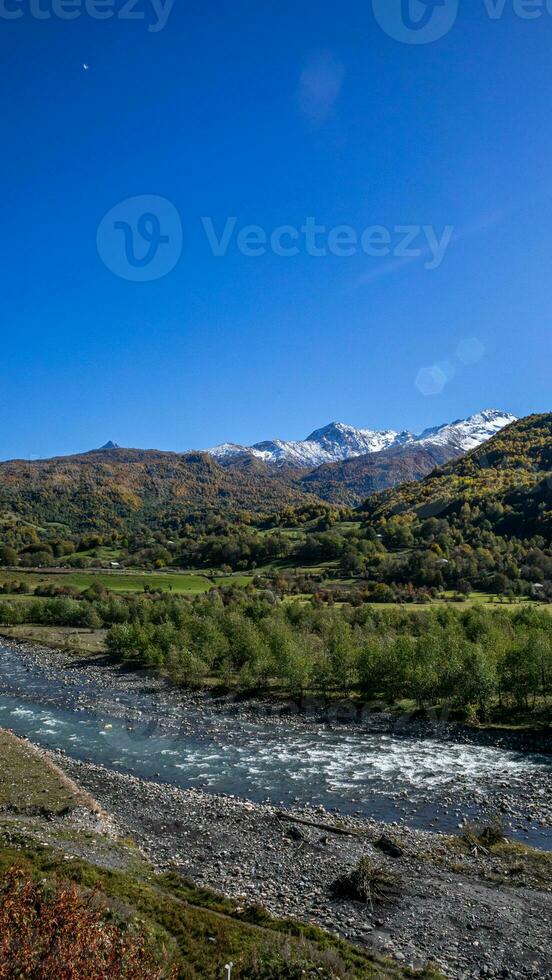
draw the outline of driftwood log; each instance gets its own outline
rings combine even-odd
[[[299,824],[311,827],[338,835],[351,836],[359,836],[359,832],[353,829],[348,829],[334,825],[313,821],[307,819],[296,817],[284,811],[277,811],[276,818],[281,821]]]

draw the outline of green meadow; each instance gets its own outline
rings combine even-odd
[[[83,591],[96,584],[114,593],[137,593],[145,591],[160,591],[188,595],[198,595],[216,587],[233,585],[243,586],[252,580],[252,576],[240,575],[211,576],[194,573],[188,573],[136,571],[62,571],[54,569],[37,572],[29,572],[22,570],[0,572],[0,585],[4,582],[22,582],[27,586],[29,595],[38,587],[51,586],[71,586]],[[18,598],[12,595],[8,598]]]

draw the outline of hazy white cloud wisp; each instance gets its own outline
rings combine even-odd
[[[333,112],[342,87],[344,75],[344,66],[333,54],[326,52],[312,56],[303,69],[299,82],[298,100],[301,111],[312,124],[318,125],[324,122]]]

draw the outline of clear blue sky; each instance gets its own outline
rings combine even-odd
[[[85,450],[111,438],[124,445],[181,450],[231,440],[249,443],[267,437],[299,438],[334,418],[364,427],[420,428],[492,406],[519,414],[549,410],[552,322],[552,125],[552,15],[524,21],[506,0],[502,17],[491,19],[482,0],[461,1],[456,23],[442,39],[430,44],[401,44],[377,24],[370,0],[337,5],[329,0],[205,2],[177,0],[164,29],[152,33],[150,0],[138,0],[146,20],[44,19],[31,15],[28,0],[2,0],[2,10],[23,10],[20,19],[0,19],[1,156],[2,414],[0,458],[41,456]],[[279,225],[301,226],[310,215],[326,227],[384,225],[395,247],[397,225],[455,226],[456,233],[438,269],[427,269],[428,253],[416,258],[325,255],[243,255],[232,241],[225,257],[213,256],[200,219],[208,215],[218,233],[229,215],[270,232]],[[97,252],[96,235],[103,216],[120,202],[141,194],[165,197],[181,215],[183,254],[171,272],[155,281],[132,282],[109,271]],[[439,393],[425,395],[415,383],[421,369],[444,362],[447,382]],[[458,357],[458,344],[475,338],[477,359]],[[53,0],[39,0],[47,12]]]

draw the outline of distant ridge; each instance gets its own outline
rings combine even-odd
[[[489,532],[528,539],[540,534],[548,541],[552,540],[552,413],[529,415],[497,433],[492,439],[459,458],[434,470],[420,482],[410,482],[385,490],[365,501],[361,509],[367,520],[375,523],[400,516],[407,524],[433,517],[454,519],[456,528],[461,527],[471,535],[476,527],[479,535]],[[539,581],[545,581],[549,575],[545,568],[538,573]]]
[[[230,442],[205,450],[224,466],[230,461],[253,457],[269,465],[282,468],[311,469],[329,463],[336,463],[407,446],[438,446],[452,451],[454,455],[460,455],[477,447],[508,425],[516,421],[516,417],[506,412],[494,409],[486,409],[465,419],[427,429],[419,435],[406,431],[360,429],[340,422],[334,422],[314,431],[304,440],[287,441],[279,439],[259,442],[249,447]]]
[[[402,503],[416,497],[417,481],[425,477],[423,494],[435,486],[446,486],[452,497],[461,463],[448,484],[432,483],[431,472],[446,474],[451,460],[466,457],[466,466],[472,466],[473,448],[485,443],[482,459],[489,459],[487,439],[497,429],[506,443],[522,430],[520,423],[508,424],[510,416],[492,410],[410,437],[403,433],[391,438],[392,445],[377,449],[391,434],[362,431],[358,441],[352,427],[334,423],[312,433],[308,443],[308,453],[316,447],[323,457],[336,454],[337,459],[311,466],[289,461],[276,464],[254,453],[230,453],[217,457],[204,452],[179,453],[119,447],[112,439],[99,449],[76,455],[31,461],[15,460],[0,463],[0,519],[7,523],[64,524],[70,532],[119,528],[176,526],[205,514],[230,517],[245,512],[267,515],[287,508],[321,503],[354,506],[376,493],[382,507],[389,487],[403,486],[393,499]],[[522,450],[510,468],[519,476],[520,467],[528,465]]]

